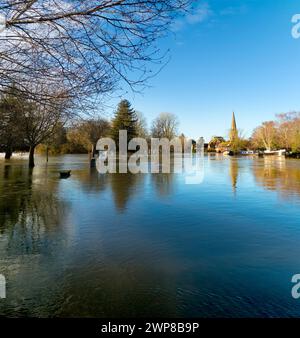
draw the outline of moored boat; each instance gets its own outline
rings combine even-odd
[[[241,151],[241,155],[246,156],[250,156],[257,155],[257,153],[253,152],[255,151],[249,150],[247,151]]]
[[[286,152],[286,150],[284,149],[280,150],[273,151],[269,150],[264,151],[264,155],[267,156],[285,156]]]

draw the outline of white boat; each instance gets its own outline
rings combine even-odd
[[[264,151],[264,155],[269,156],[271,155],[276,156],[285,156],[286,152],[286,150],[284,149],[280,150],[273,151],[269,150]]]

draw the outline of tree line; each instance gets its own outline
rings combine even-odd
[[[172,139],[179,136],[183,143],[185,136],[178,133],[179,121],[175,114],[167,113],[162,113],[153,120],[150,128],[148,129],[146,119],[143,114],[134,110],[128,100],[122,100],[119,104],[113,118],[109,120],[99,116],[83,118],[70,117],[68,113],[68,102],[64,97],[55,99],[55,103],[38,102],[28,99],[15,85],[0,97],[0,118],[2,122],[0,126],[0,151],[5,153],[5,159],[10,159],[14,151],[29,151],[29,166],[34,168],[34,155],[36,148],[39,153],[53,155],[71,153],[89,153],[94,156],[98,139],[102,137],[111,137],[118,145],[119,139],[119,130],[127,130],[128,141],[136,137],[140,137],[150,140],[151,137]],[[294,153],[300,153],[300,113],[292,112],[275,116],[277,120],[265,122],[254,130],[252,135],[249,139],[243,138],[241,131],[236,131],[236,135],[230,142],[226,142],[224,138],[214,137],[210,143],[212,149],[225,149],[229,147],[235,153],[248,149],[255,150],[262,150],[285,149]]]
[[[256,128],[254,130],[250,138],[244,138],[242,130],[236,130],[234,137],[230,137],[230,140],[226,140],[222,137],[214,136],[209,143],[208,147],[208,151],[216,151],[221,152],[229,150],[234,154],[239,154],[241,151],[246,150],[262,151],[266,150],[270,151],[275,150],[284,149],[292,155],[300,155],[300,112],[289,112],[276,115],[276,119],[270,121],[266,121]]]
[[[251,138],[251,143],[254,148],[259,149],[273,150],[274,149],[285,149],[293,153],[300,153],[300,112],[290,112],[277,115],[275,120],[262,123],[262,125],[256,128]]]
[[[40,153],[48,152],[53,155],[57,154],[76,153],[85,153],[89,152],[91,156],[95,155],[97,141],[103,137],[111,137],[118,145],[119,137],[119,130],[127,130],[128,141],[136,137],[140,137],[148,139],[151,137],[164,137],[171,139],[178,135],[178,128],[179,124],[178,119],[174,114],[168,113],[161,113],[152,123],[150,130],[148,130],[146,120],[142,113],[135,111],[128,100],[121,100],[111,121],[100,116],[84,118],[76,118],[65,120],[66,117],[63,105],[58,106],[53,111],[53,106],[47,107],[25,99],[22,95],[15,87],[12,91],[2,96],[0,100],[0,118],[3,122],[0,127],[0,151],[5,152],[5,159],[10,159],[14,151],[29,151],[29,166],[34,167],[34,153],[36,149]]]

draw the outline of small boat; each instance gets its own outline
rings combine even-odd
[[[243,151],[242,150],[241,155],[245,156],[258,155],[253,151],[247,150],[249,151]]]
[[[71,170],[63,170],[65,171],[60,171],[60,178],[63,179],[69,178],[71,175]]]
[[[268,150],[264,151],[264,155],[267,156],[285,156],[286,152],[286,150],[284,149],[275,151]]]

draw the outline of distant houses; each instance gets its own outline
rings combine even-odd
[[[223,148],[226,143],[225,139],[223,137],[219,136],[213,136],[211,140],[208,145],[208,152],[222,152]]]
[[[227,141],[221,136],[213,136],[207,147],[207,151],[210,152],[225,153],[223,152],[231,151],[235,146],[239,138],[237,126],[236,121],[235,114],[233,111],[232,120],[229,136],[229,141]]]

